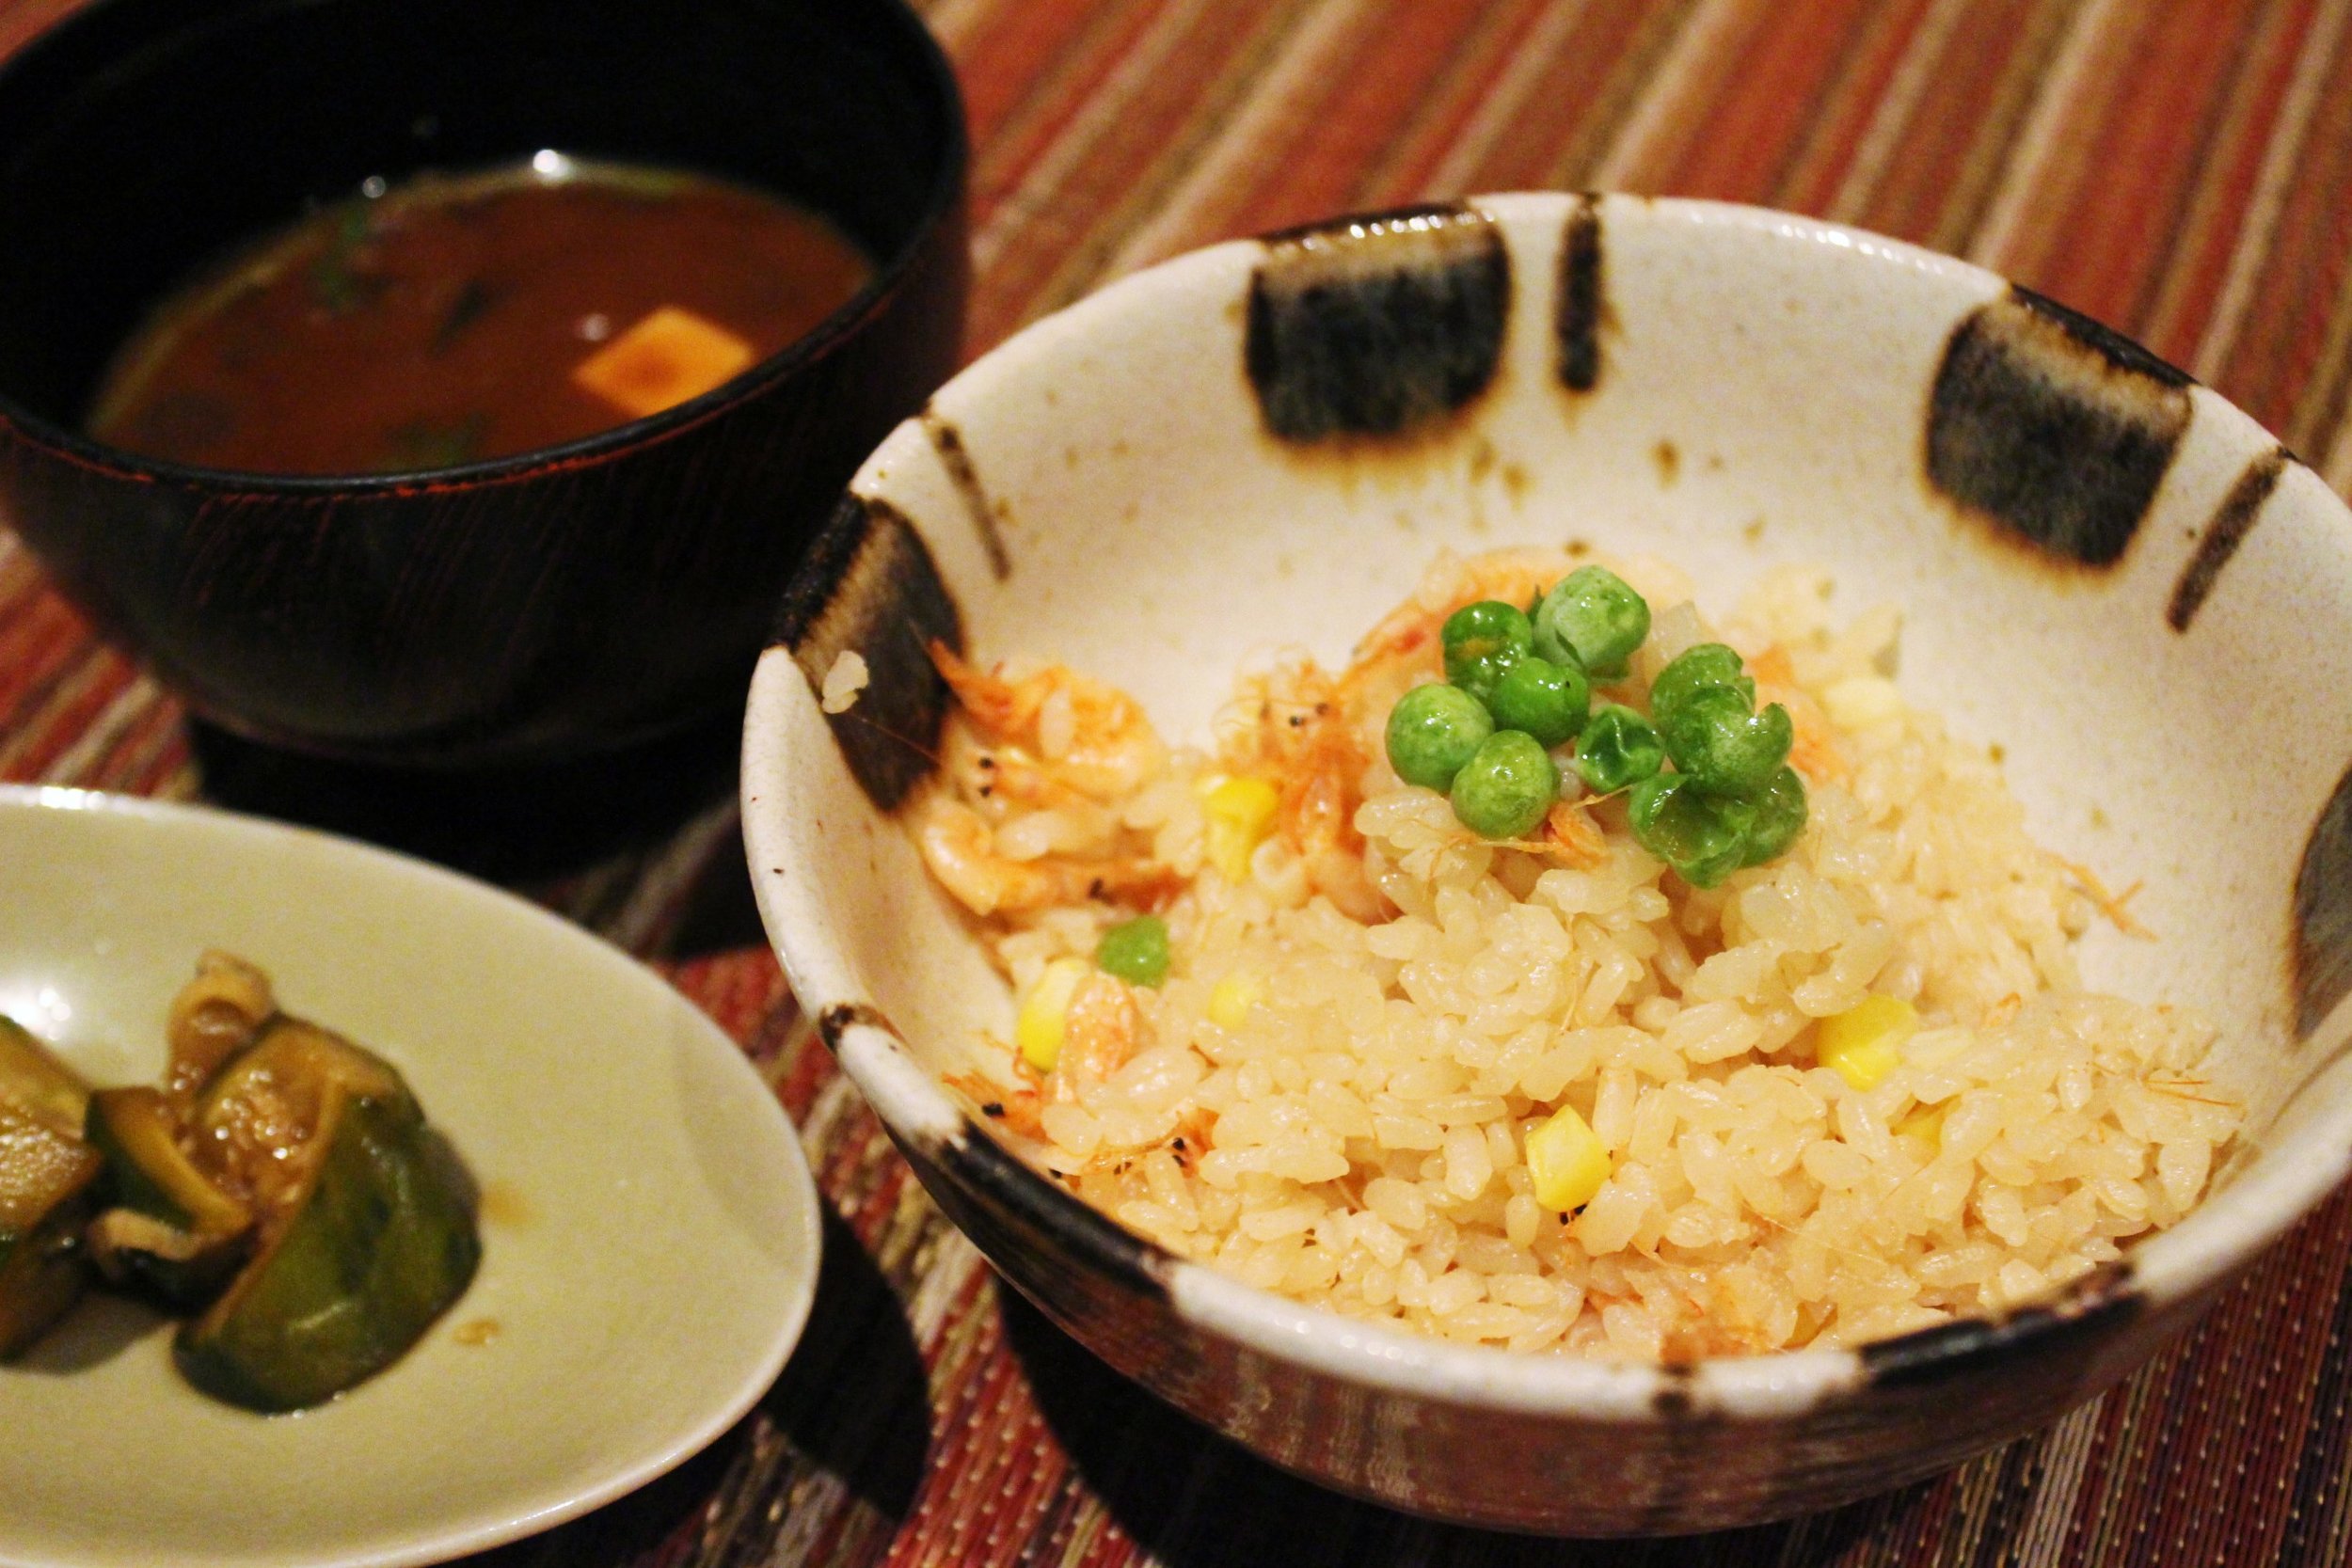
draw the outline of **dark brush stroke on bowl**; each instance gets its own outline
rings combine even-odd
[[[2295,932],[2291,966],[2297,1037],[2309,1038],[2352,990],[2352,768],[2338,783],[2310,833],[2296,879],[2294,898]]]
[[[1511,263],[1499,231],[1487,216],[1465,206],[1413,208],[1283,231],[1263,239],[1266,254],[1251,276],[1244,361],[1267,430],[1286,443],[1308,444],[1344,436],[1394,437],[1442,423],[1470,404],[1493,383],[1512,305]]]
[[[1599,336],[1606,312],[1602,223],[1595,198],[1581,195],[1563,233],[1555,324],[1559,378],[1571,392],[1585,393],[1597,388],[1604,366]]]
[[[1933,488],[1956,505],[2055,563],[2108,568],[2121,559],[2153,501],[2191,418],[2190,377],[2110,329],[2028,290],[2012,286],[2008,294],[1969,313],[1950,336],[1931,395],[1926,434],[1927,475]]]
[[[2223,571],[2253,527],[2293,455],[2281,445],[2251,461],[2201,534],[2195,553],[2178,579],[2167,611],[2168,624],[2177,632],[2185,633]]]
[[[993,578],[999,581],[1009,578],[1013,565],[999,525],[1010,516],[1006,503],[990,497],[959,428],[928,405],[919,417],[920,423],[952,484],[960,493],[986,554]]]
[[[940,739],[952,698],[928,650],[934,641],[961,655],[965,645],[961,612],[922,538],[906,517],[888,501],[847,494],[780,608],[773,642],[786,648],[814,690],[821,695],[827,676],[843,652],[855,651],[866,660],[869,682],[850,708],[825,716],[849,768],[878,811],[893,812],[937,768]]]
[[[2091,1342],[2110,1332],[2119,1321],[2140,1314],[2145,1304],[2132,1286],[2131,1264],[2125,1259],[2106,1264],[2082,1276],[2053,1299],[1991,1317],[1972,1317],[1862,1345],[1858,1353],[1873,1383],[1886,1386],[1931,1385],[2005,1359],[2016,1348],[2032,1342],[2043,1354],[2063,1356],[2069,1341]]]

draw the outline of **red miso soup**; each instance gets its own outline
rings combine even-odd
[[[151,457],[210,467],[294,474],[374,474],[447,467],[561,444],[660,411],[713,388],[807,333],[872,278],[873,262],[825,217],[777,197],[709,177],[640,166],[579,162],[545,151],[527,164],[465,176],[423,175],[386,189],[380,182],[272,235],[177,291],[117,355],[87,423],[94,438]]]

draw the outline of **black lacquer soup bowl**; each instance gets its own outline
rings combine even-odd
[[[76,604],[206,719],[246,739],[342,762],[444,771],[571,762],[649,745],[737,709],[782,585],[860,459],[955,366],[967,281],[962,111],[951,72],[919,21],[897,0],[710,0],[689,7],[594,5],[584,0],[100,0],[0,68],[0,511]],[[713,390],[651,417],[554,449],[433,471],[345,480],[206,470],[142,459],[78,435],[108,359],[161,296],[210,260],[367,180],[510,163],[548,148],[577,157],[681,166],[771,190],[826,214],[878,261],[874,281],[809,335]]]

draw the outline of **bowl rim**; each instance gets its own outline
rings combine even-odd
[[[447,490],[528,480],[548,471],[587,467],[684,434],[762,394],[832,355],[893,306],[963,198],[971,163],[969,127],[960,82],[939,41],[907,0],[862,0],[894,38],[896,58],[943,115],[938,165],[905,238],[859,291],[801,336],[706,392],[656,413],[606,427],[572,440],[467,463],[383,473],[315,474],[218,467],[150,457],[102,440],[32,411],[0,389],[0,429],[87,469],[140,483],[161,482],[230,494],[309,498]],[[137,0],[89,0],[47,25],[0,61],[0,97],[76,35]],[[239,25],[250,13],[241,8],[186,22],[164,35],[172,40]],[[469,165],[446,172],[462,175],[508,166]],[[779,195],[757,182],[732,180],[763,195]]]
[[[785,705],[818,701],[787,648],[771,644],[755,671],[747,710],[742,773],[742,820],[762,920],[796,994],[812,1015],[842,1020],[825,1032],[842,1065],[892,1132],[939,1153],[977,1183],[1012,1182],[1022,1212],[1045,1222],[1086,1269],[1165,1293],[1171,1310],[1197,1328],[1300,1369],[1403,1396],[1502,1412],[1624,1422],[1682,1419],[1694,1412],[1734,1419],[1786,1419],[1876,1384],[1934,1385],[2033,1349],[2059,1354],[2089,1321],[2200,1308],[2352,1173],[2352,1102],[2311,1119],[2290,1146],[2274,1144],[2171,1227],[2130,1243],[2122,1259],[2094,1269],[2040,1301],[1848,1347],[1816,1347],[1674,1362],[1616,1362],[1464,1344],[1345,1317],[1242,1282],[1134,1233],[1035,1170],[964,1112],[855,990],[813,882],[763,873],[787,852],[774,840],[794,798]],[[1557,223],[1582,202],[1608,213],[1748,233],[1759,244],[1823,243],[1898,271],[1967,279],[1996,293],[2017,286],[1978,264],[1841,223],[1739,203],[1618,193],[1509,192],[1465,196],[1455,205],[1502,222]],[[973,361],[942,389],[985,397],[1009,366],[1071,354],[1097,319],[1206,294],[1191,287],[1276,235],[1201,246],[1132,274],[1024,328]],[[2328,523],[2352,539],[2352,509],[2322,483],[2310,498]],[[2352,998],[2303,1043],[2315,1055],[2331,1037],[2352,1037]],[[2182,372],[2193,393],[2236,414],[2267,446],[2276,440],[2234,405]],[[991,1142],[1011,1157],[978,1161],[951,1157],[971,1138]],[[796,594],[827,556],[822,535],[788,591]],[[1379,218],[1373,213],[1336,215],[1309,227],[1319,230]],[[853,495],[876,479],[878,451],[850,482]],[[847,531],[857,519],[840,516],[826,534]]]

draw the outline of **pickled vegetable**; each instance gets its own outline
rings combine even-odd
[[[392,1066],[327,1030],[279,1012],[263,972],[231,956],[208,952],[169,1009],[166,1085],[92,1091],[24,1030],[0,1018],[0,1356],[26,1346],[74,1303],[92,1273],[184,1316],[175,1353],[184,1376],[209,1394],[264,1413],[297,1409],[334,1397],[387,1367],[414,1344],[468,1287],[481,1258],[472,1183]]]
[[[262,1215],[250,1260],[209,1309],[181,1329],[175,1349],[180,1369],[198,1387],[231,1402],[266,1412],[298,1409],[335,1396],[392,1364],[464,1292],[480,1260],[472,1185],[447,1143],[430,1129],[411,1091],[388,1063],[314,1025],[280,1017],[204,1091],[197,1124],[207,1149],[219,1155],[224,1183],[245,1188]]]
[[[168,1055],[167,1092],[183,1113],[197,1092],[211,1083],[229,1060],[251,1043],[259,1028],[278,1012],[268,975],[247,960],[215,950],[200,955],[195,976],[180,989],[169,1006],[165,1032]]]
[[[78,1137],[89,1089],[77,1073],[52,1053],[39,1039],[13,1020],[0,1015],[0,1101],[8,1101],[62,1136]]]
[[[174,1117],[164,1096],[151,1087],[136,1086],[97,1092],[91,1097],[87,1123],[87,1143],[106,1164],[102,1188],[107,1207],[90,1226],[87,1237],[92,1261],[109,1282],[151,1297],[169,1310],[198,1311],[219,1293],[243,1260],[254,1221],[249,1209],[211,1179],[181,1145]]]
[[[26,1346],[77,1301],[85,1285],[80,1233],[92,1207],[92,1189],[102,1163],[77,1137],[85,1088],[77,1077],[16,1022],[0,1017],[0,1357],[12,1355]]]

